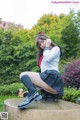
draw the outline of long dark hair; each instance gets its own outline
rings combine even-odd
[[[37,52],[37,65],[38,63],[40,58],[43,54],[43,49],[39,46],[38,41],[39,39],[44,40],[45,40],[49,37],[47,36],[42,32],[39,32],[37,36],[36,35],[36,40]],[[51,44],[52,47],[56,46],[56,43],[55,45],[52,41]]]

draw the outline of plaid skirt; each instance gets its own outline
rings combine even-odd
[[[47,70],[41,73],[39,73],[40,76],[43,81],[47,83],[50,87],[54,89],[60,93],[63,94],[63,85],[64,87],[63,83],[63,79],[61,77],[60,73],[55,70]]]

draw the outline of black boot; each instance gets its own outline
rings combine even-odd
[[[27,108],[33,101],[37,101],[42,99],[42,96],[38,94],[40,93],[36,92],[35,93],[30,96],[31,97],[26,96],[24,101],[18,105],[18,108],[23,109]]]
[[[36,89],[36,88],[33,84],[31,80],[28,75],[23,75],[21,78],[21,80],[28,90],[29,93],[28,93],[23,102],[18,105],[18,108],[22,109],[28,107],[32,102],[36,100],[36,101],[42,99],[42,96],[40,95],[39,94]]]

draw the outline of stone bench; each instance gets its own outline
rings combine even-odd
[[[18,104],[24,99],[22,98],[15,98],[13,99],[8,99],[4,101],[4,111],[7,112],[8,112],[8,120],[80,120],[80,105],[78,104],[73,103],[61,100],[60,100],[57,102],[51,102],[43,101],[33,102],[27,109],[23,110],[19,110],[17,106],[18,106]]]

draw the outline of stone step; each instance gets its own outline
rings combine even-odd
[[[13,99],[8,99],[4,101],[4,111],[7,112],[8,112],[8,120],[80,120],[80,105],[78,104],[73,103],[71,102],[60,100],[57,102],[47,101],[43,101],[33,102],[27,109],[23,110],[18,109],[18,107],[17,107],[19,103],[23,101],[23,98],[15,98]]]

